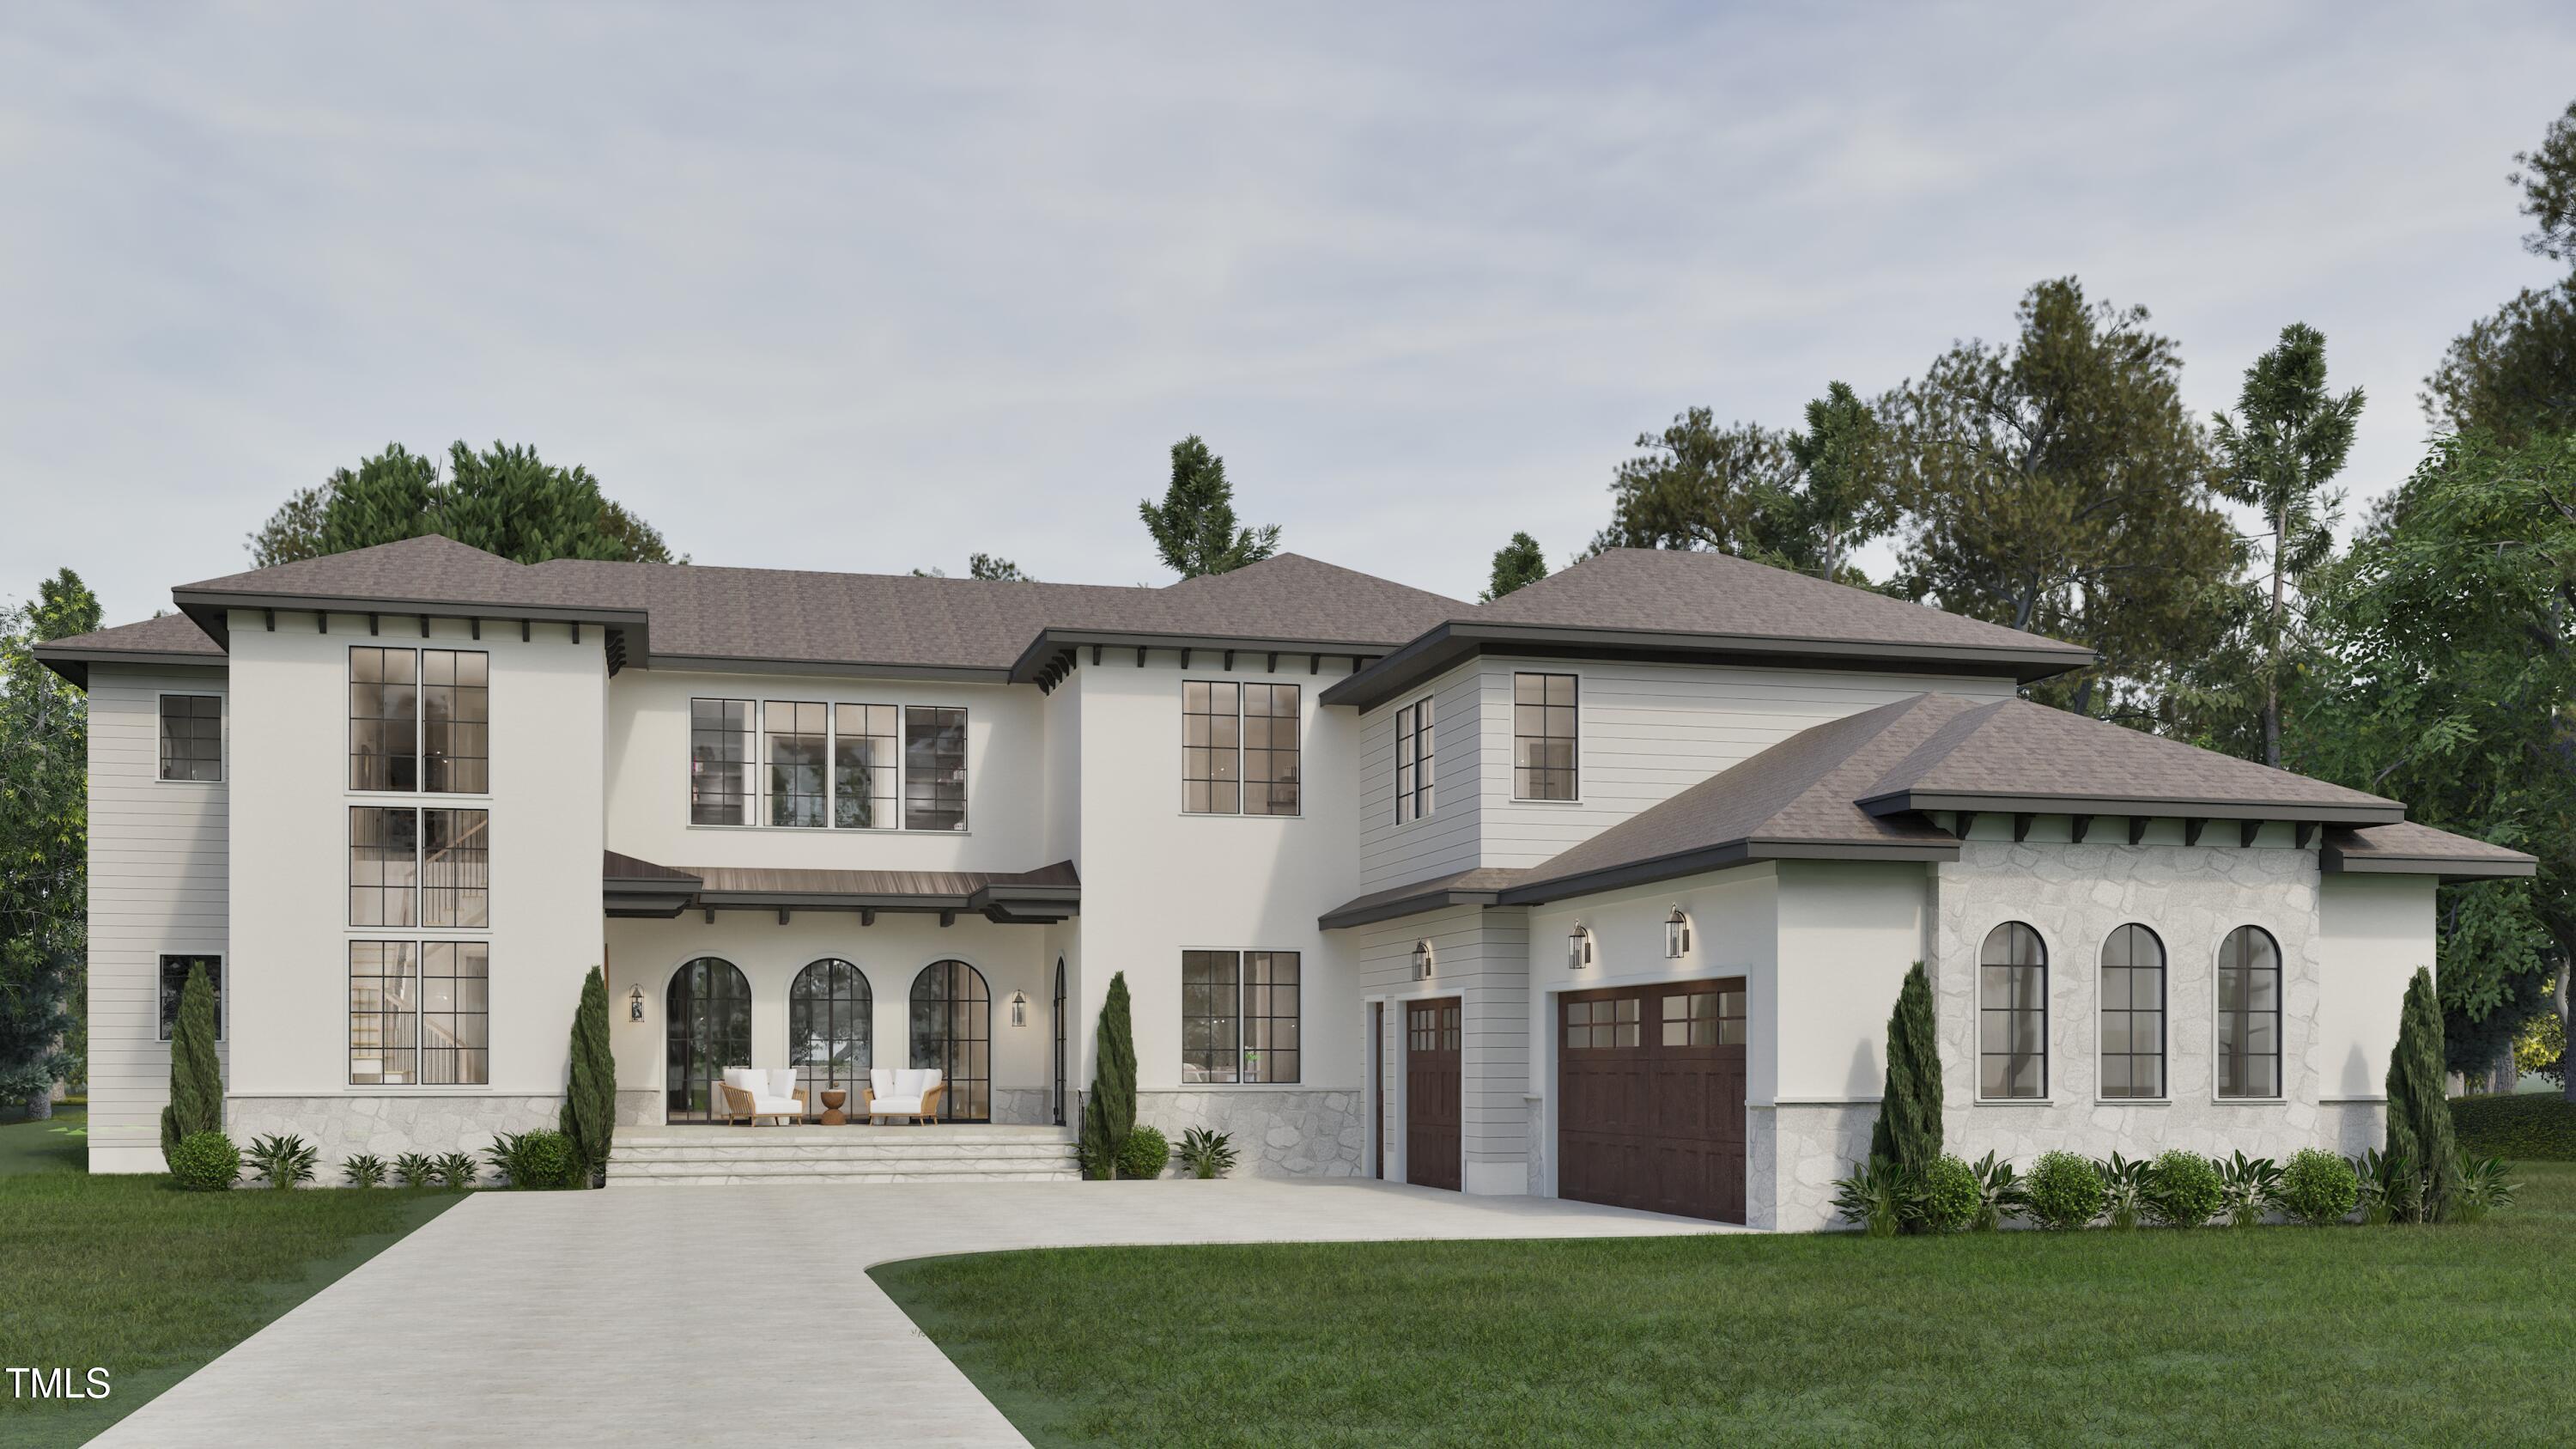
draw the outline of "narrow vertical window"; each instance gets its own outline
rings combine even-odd
[[[1243,813],[1249,815],[1297,815],[1300,810],[1300,692],[1298,686],[1254,683],[1242,686]]]
[[[1185,814],[1235,814],[1241,810],[1239,686],[1231,682],[1183,681]]]
[[[159,699],[159,721],[158,778],[164,781],[217,782],[223,780],[222,741],[223,697],[216,695],[163,694]]]
[[[1520,673],[1514,674],[1514,797],[1523,800],[1574,800],[1579,798],[1578,757],[1578,679],[1572,674]]]
[[[833,803],[835,827],[857,829],[894,828],[899,820],[896,804],[899,797],[901,757],[897,746],[899,711],[895,706],[842,704],[834,706],[833,757]]]
[[[418,947],[410,941],[357,941],[349,943],[349,1082],[360,1085],[410,1085],[415,1082],[418,1033]]]
[[[752,702],[747,700],[695,699],[691,701],[690,807],[692,824],[751,825],[753,750]]]
[[[420,945],[422,978],[419,994],[419,1080],[427,1085],[483,1085],[488,1083],[488,943],[435,941]]]
[[[418,787],[418,712],[416,652],[412,649],[357,646],[349,651],[349,789],[361,791],[415,791]]]
[[[222,957],[210,954],[184,955],[163,954],[158,959],[158,989],[159,1003],[158,1040],[172,1040],[181,998],[190,970],[203,968],[215,1005],[215,1039],[220,1042],[224,1037],[224,1014],[222,1004]]]
[[[1244,954],[1242,1078],[1244,1082],[1293,1083],[1300,1079],[1300,958],[1298,953],[1255,951]]]
[[[1434,703],[1429,696],[1398,710],[1395,720],[1396,780],[1395,821],[1400,824],[1430,815],[1434,805]]]
[[[1203,1083],[1236,1083],[1242,1036],[1238,953],[1227,951],[1187,951],[1183,953],[1182,1007],[1183,1015],[1183,1081]]]
[[[353,926],[409,926],[417,924],[416,891],[418,880],[418,811],[409,807],[358,806],[349,808],[349,924]]]
[[[2165,1095],[2165,1021],[2166,957],[2156,934],[2140,924],[2125,924],[2113,931],[2103,947],[2099,1000],[2101,1097],[2162,1099]]]
[[[482,651],[422,650],[420,703],[422,789],[432,792],[478,794],[488,793],[488,654]]]
[[[2047,1097],[2047,970],[2044,946],[2034,929],[2020,922],[2008,922],[1993,929],[1982,949],[1979,978],[1980,1096],[1996,1099]]]
[[[2242,926],[2233,930],[2221,945],[2218,975],[2218,1095],[2224,1098],[2273,1098],[2281,1095],[2281,958],[2275,939],[2258,927]]]
[[[828,710],[822,703],[767,701],[762,709],[767,759],[767,825],[820,828],[826,824],[826,774]]]
[[[964,708],[915,706],[905,708],[905,825],[906,829],[963,831],[967,826],[967,712]]]
[[[489,811],[475,809],[428,809],[421,813],[421,925],[440,928],[485,929],[489,927]]]

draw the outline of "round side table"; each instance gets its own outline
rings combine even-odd
[[[824,1110],[820,1120],[820,1125],[845,1125],[847,1120],[842,1109],[847,1099],[847,1092],[836,1089],[826,1089],[820,1095]]]

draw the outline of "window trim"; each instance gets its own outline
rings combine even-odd
[[[2240,922],[2223,933],[2213,956],[2209,990],[2211,1063],[2210,1091],[2213,1103],[2267,1105],[2287,1102],[2286,995],[2289,983],[2286,957],[2277,935],[2268,928],[2252,922]],[[2221,1005],[2222,975],[2227,944],[2240,933],[2251,931],[2272,945],[2275,1004],[2270,1012],[2274,1045],[2269,1057],[2272,1062],[2275,1090],[2269,1094],[2226,1093],[2223,1088],[2225,1061],[2221,1034],[2225,1014]]]
[[[216,786],[227,784],[229,777],[229,730],[230,722],[228,692],[219,690],[156,689],[154,693],[155,708],[153,713],[156,751],[155,783],[163,785]],[[217,775],[213,780],[177,779],[163,774],[160,754],[163,701],[171,697],[194,698],[215,698],[218,702],[218,737]]]
[[[1971,1041],[1976,1064],[1975,1101],[1981,1104],[2020,1106],[2053,1105],[2056,1082],[2053,1070],[2053,1014],[2052,948],[2045,934],[2030,922],[2016,917],[1998,921],[1978,937],[1975,966],[1979,973],[1975,994],[1975,1019]],[[1989,1095],[1985,1089],[1983,1031],[1983,1020],[1987,1008],[1982,972],[1986,967],[1982,956],[1994,935],[2015,925],[2029,931],[2039,947],[2039,959],[2040,1074],[2039,1093],[2029,1096]]]
[[[173,959],[186,960],[211,959],[216,963],[217,977],[215,984],[216,1043],[220,1045],[226,1041],[230,996],[222,982],[228,971],[228,953],[224,951],[163,950],[156,953],[155,987],[156,1041],[166,1045],[174,1040],[176,1010],[174,1005],[171,1027],[164,1029],[158,1021],[161,984],[160,973],[167,961]]]
[[[1177,1053],[1178,1063],[1184,1074],[1189,1069],[1188,1030],[1189,1023],[1187,974],[1190,956],[1219,956],[1231,961],[1235,1026],[1233,1055],[1235,1077],[1229,1080],[1193,1080],[1182,1076],[1184,1090],[1262,1089],[1303,1086],[1305,984],[1303,950],[1286,949],[1183,946],[1181,950],[1178,1002],[1181,1029]],[[1250,1010],[1252,998],[1247,973],[1253,956],[1289,959],[1296,967],[1294,1015],[1264,1014],[1258,1019],[1270,1022],[1291,1021],[1297,1026],[1296,1073],[1283,1078],[1266,1073],[1259,1081],[1246,1079],[1246,1055],[1258,1051],[1266,1056],[1282,1049],[1274,1046],[1256,1048],[1249,1044],[1248,1023],[1255,1019]],[[1269,989],[1280,989],[1274,982]]]
[[[1578,671],[1559,671],[1515,668],[1510,672],[1511,684],[1506,703],[1512,748],[1505,767],[1511,772],[1511,803],[1550,806],[1579,805],[1583,803],[1584,770],[1582,756],[1583,728],[1583,675]],[[1523,738],[1546,740],[1556,738],[1552,735],[1522,736],[1517,729],[1518,681],[1522,677],[1567,679],[1573,682],[1575,699],[1570,708],[1574,715],[1574,733],[1569,737],[1572,743],[1572,793],[1562,798],[1525,795],[1520,792],[1517,744]]]
[[[1391,721],[1394,731],[1394,767],[1392,779],[1396,794],[1393,824],[1399,827],[1430,818],[1436,809],[1436,730],[1438,722],[1435,693],[1427,693],[1398,708]],[[1402,784],[1409,766],[1415,783],[1409,792]],[[1408,741],[1412,747],[1408,758]]]
[[[1306,693],[1303,685],[1271,679],[1195,679],[1183,676],[1180,700],[1181,739],[1178,778],[1180,790],[1179,814],[1188,819],[1224,818],[1303,819],[1307,779],[1304,773],[1304,725],[1306,718]],[[1189,805],[1189,786],[1199,782],[1189,774],[1188,752],[1194,747],[1188,743],[1188,721],[1195,716],[1188,706],[1188,687],[1193,684],[1234,690],[1234,809],[1192,810]],[[1247,743],[1246,693],[1253,688],[1288,691],[1295,699],[1293,749],[1282,751],[1276,744],[1262,748],[1262,752],[1275,756],[1286,752],[1295,759],[1297,804],[1294,810],[1248,809],[1246,803],[1256,783],[1272,786],[1277,780],[1255,782],[1249,773],[1249,759],[1255,748]],[[1275,721],[1282,717],[1271,713],[1263,717]]]
[[[763,831],[873,835],[906,833],[940,837],[972,835],[973,707],[965,703],[912,702],[896,703],[878,699],[839,697],[826,692],[822,696],[772,701],[764,697],[690,695],[684,721],[686,763],[695,764],[696,704],[742,704],[748,708],[749,770],[745,796],[747,820],[703,822],[695,818],[691,783],[682,784],[679,811],[683,827],[690,830]],[[769,736],[766,709],[769,703],[823,706],[824,712],[823,823],[819,826],[778,825],[768,819]],[[846,707],[889,709],[896,713],[893,755],[892,823],[861,826],[839,824],[838,748],[840,711]],[[952,829],[908,824],[910,772],[908,759],[909,715],[915,710],[953,710],[960,715],[964,741],[960,759],[967,776],[959,806],[959,825]]]
[[[2158,931],[2141,921],[2123,921],[2104,937],[2101,952],[2097,952],[2094,985],[2094,1099],[2101,1104],[2150,1105],[2172,1101],[2171,1052],[2171,954]],[[2102,1027],[2109,1010],[2102,991],[2102,973],[2110,968],[2101,958],[2119,931],[2134,926],[2154,942],[2159,956],[2158,1044],[2155,1053],[2161,1090],[2154,1094],[2110,1095],[2104,1089]],[[2133,1058],[2146,1055],[2133,1050],[2122,1055]],[[2117,1008],[2134,1016],[2136,1007]]]

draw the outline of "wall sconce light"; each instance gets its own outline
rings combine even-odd
[[[1591,933],[1584,926],[1577,924],[1568,938],[1567,966],[1570,971],[1580,971],[1589,967],[1593,958]]]
[[[631,1023],[640,1023],[644,1021],[645,999],[639,983],[630,987],[629,1004],[629,1018]]]
[[[1665,946],[1667,959],[1678,959],[1688,954],[1691,948],[1691,931],[1689,919],[1677,904],[1667,919],[1665,925]]]
[[[1024,992],[1014,991],[1009,1003],[1010,1013],[1010,1023],[1014,1028],[1026,1026],[1027,998]]]
[[[1434,953],[1427,940],[1418,940],[1413,949],[1412,958],[1416,979],[1427,980],[1432,976],[1434,965]]]

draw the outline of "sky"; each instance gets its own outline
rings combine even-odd
[[[2508,170],[2576,94],[2576,8],[2563,4],[2369,5],[1582,6],[195,6],[19,4],[0,11],[0,598],[72,565],[122,622],[168,607],[170,586],[248,567],[244,538],[290,493],[388,444],[512,441],[582,466],[698,563],[895,573],[995,552],[1049,581],[1165,583],[1135,504],[1163,491],[1171,442],[1195,431],[1226,459],[1244,521],[1280,523],[1284,548],[1470,599],[1511,531],[1529,530],[1559,564],[1606,522],[1612,470],[1684,407],[1785,427],[1830,380],[1892,388],[1960,338],[2005,339],[2027,287],[2069,273],[2180,341],[2185,398],[2204,414],[2232,404],[2243,368],[2293,320],[2325,332],[2334,383],[2369,393],[2347,480],[2357,504],[2406,476],[2427,434],[2416,394],[2450,338],[2550,267],[2525,253]]]

